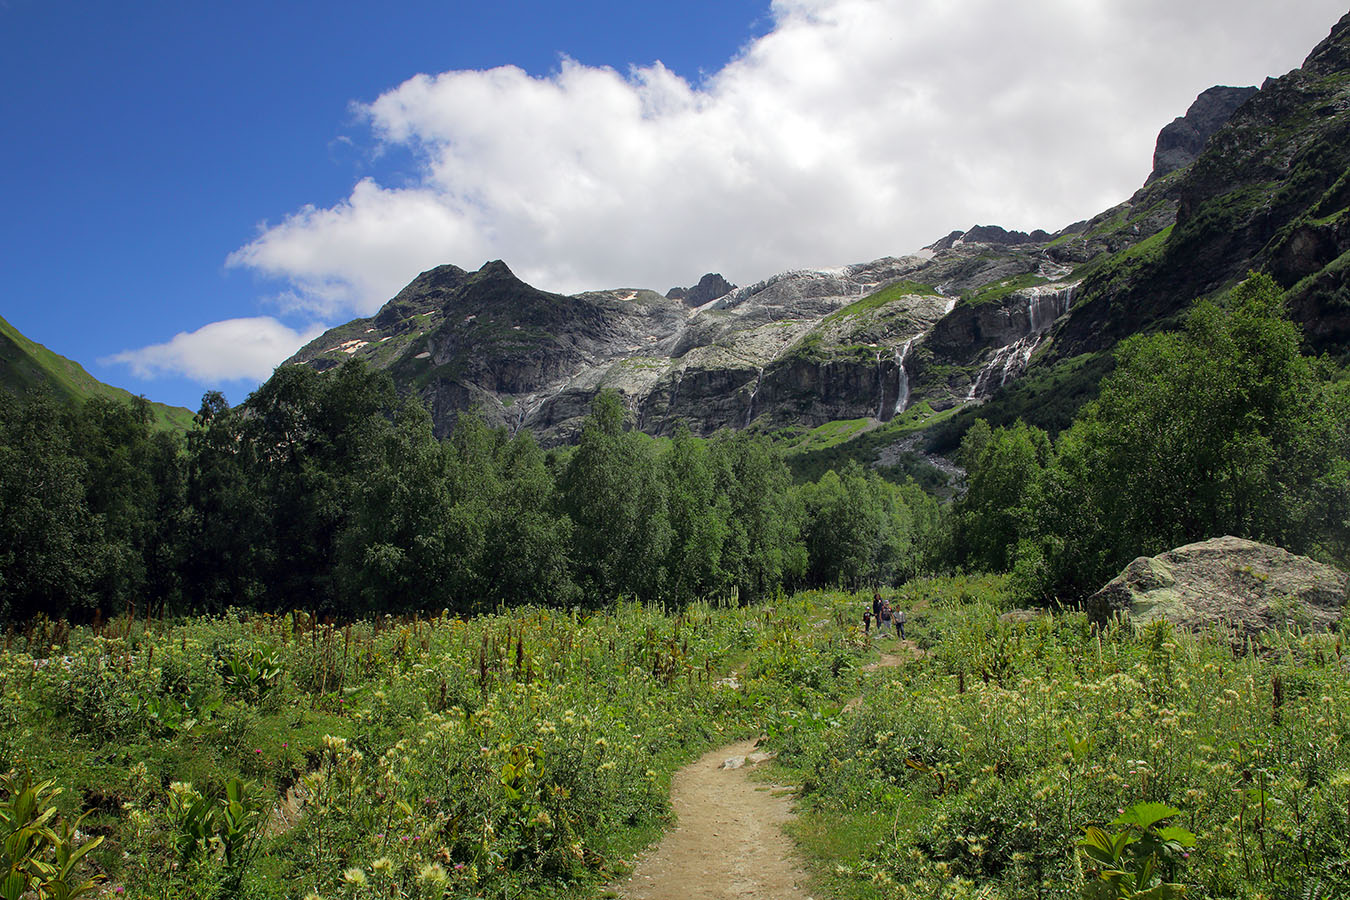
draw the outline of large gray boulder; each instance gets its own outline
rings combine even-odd
[[[1164,618],[1180,627],[1197,628],[1219,623],[1246,633],[1293,624],[1325,631],[1334,627],[1342,615],[1350,588],[1350,576],[1337,569],[1275,547],[1235,537],[1227,536],[1181,547],[1151,558],[1137,557],[1123,572],[1086,601],[1087,612],[1094,621],[1105,622],[1113,613],[1128,612],[1135,623],[1145,623]]]

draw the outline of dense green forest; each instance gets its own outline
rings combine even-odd
[[[979,421],[966,433],[960,453],[968,472],[968,491],[954,507],[949,555],[980,571],[1012,571],[1028,600],[1078,599],[1095,590],[1138,555],[1152,555],[1188,542],[1228,534],[1263,541],[1345,567],[1350,560],[1350,381],[1331,361],[1301,355],[1299,329],[1285,317],[1281,291],[1270,278],[1256,274],[1219,300],[1196,303],[1180,331],[1131,338],[1118,347],[1114,372],[1104,379],[1099,393],[1055,439],[1023,423],[993,429]]]
[[[398,399],[388,376],[354,361],[328,376],[303,367],[285,367],[236,409],[208,393],[193,429],[181,438],[152,429],[145,404],[92,400],[73,412],[42,399],[0,406],[0,612],[10,621],[38,615],[87,619],[138,610],[148,614],[297,609],[339,618],[430,610],[466,613],[516,604],[596,605],[623,597],[681,605],[698,598],[736,594],[748,600],[806,584],[888,582],[914,572],[925,538],[937,527],[937,504],[916,487],[898,487],[855,465],[797,489],[768,439],[741,434],[702,440],[683,433],[664,441],[624,429],[617,396],[599,397],[578,446],[546,455],[525,432],[512,437],[465,414],[448,442],[434,439],[429,417],[415,401]]]
[[[74,411],[40,399],[0,404],[0,615],[13,622],[39,614],[86,619],[129,611],[169,613],[300,609],[340,619],[385,612],[475,612],[516,604],[597,605],[623,597],[678,606],[696,599],[734,595],[749,600],[805,587],[897,583],[921,571],[1011,571],[1025,600],[1042,604],[1080,600],[1136,556],[1225,533],[1258,539],[1344,565],[1350,556],[1350,389],[1333,364],[1304,356],[1273,281],[1257,275],[1224,298],[1195,305],[1182,330],[1125,341],[1098,397],[1056,438],[1021,423],[993,429],[978,420],[960,447],[969,490],[944,508],[913,483],[894,485],[855,463],[798,486],[769,438],[743,433],[656,439],[626,428],[618,396],[600,395],[576,446],[545,453],[525,431],[512,437],[467,413],[446,442],[434,438],[429,417],[415,400],[398,397],[389,377],[354,360],[325,376],[307,367],[285,367],[235,409],[210,393],[185,437],[153,430],[147,404],[93,399]]]

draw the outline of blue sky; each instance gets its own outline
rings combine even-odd
[[[1288,13],[1263,2],[1135,2],[820,0],[655,2],[231,3],[0,0],[0,196],[0,314],[33,339],[80,362],[97,377],[154,399],[195,408],[208,387],[237,402],[306,335],[372,311],[424,267],[447,261],[470,269],[499,256],[529,281],[551,290],[689,284],[711,270],[744,284],[785,268],[842,264],[915,249],[954,228],[986,223],[1054,229],[1123,199],[1144,180],[1156,131],[1212,83],[1248,84],[1296,66],[1343,12],[1336,3],[1307,0]]]

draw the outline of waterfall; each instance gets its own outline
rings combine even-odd
[[[1026,291],[1029,326],[1031,334],[1039,334],[1049,331],[1057,319],[1068,312],[1076,292],[1078,282],[1064,286],[1058,286],[1048,289],[1030,289]]]
[[[763,367],[759,367],[757,378],[755,385],[751,393],[744,427],[748,428],[753,420],[755,407],[755,401],[761,385],[764,371]]]
[[[1039,293],[1028,293],[1027,300],[1029,326],[1031,333],[1037,333],[1048,328],[1045,320],[1044,299]]]
[[[874,418],[881,419],[884,400],[884,377],[881,364],[881,352],[878,350],[876,354],[876,374],[878,398],[877,410]]]
[[[918,337],[911,337],[896,353],[897,381],[897,390],[895,406],[893,415],[897,416],[903,413],[908,404],[910,396],[910,388],[909,379],[905,364],[912,345]]]
[[[672,386],[671,393],[668,402],[666,412],[666,421],[669,421],[673,415],[678,401],[679,389],[683,381],[684,369],[680,371]]]
[[[998,349],[980,371],[972,385],[966,397],[967,402],[989,396],[996,388],[1001,387],[1022,374],[1025,370],[1031,357],[1043,339],[1043,334],[1032,333]]]
[[[1004,360],[999,385],[1000,387],[1024,372],[1032,355],[1039,344],[1043,335],[1039,334],[1032,334],[1018,340],[1008,347],[1009,352]]]
[[[528,410],[524,399],[516,401],[514,413],[514,420],[509,427],[510,434],[513,438],[524,425]]]
[[[896,367],[896,397],[891,417],[900,415],[907,409],[911,396],[911,388],[909,374],[906,368],[907,359],[914,344],[931,334],[931,328],[906,340],[900,348],[894,351],[894,359]],[[959,302],[959,297],[950,297],[945,300],[942,313],[936,321],[940,321],[952,312]],[[879,403],[877,419],[881,418],[881,404],[884,400],[884,389]]]
[[[993,377],[994,371],[1001,371],[1006,363],[1007,358],[1015,345],[1011,344],[998,349],[980,371],[974,381],[966,398],[967,403],[988,395],[988,386]]]
[[[1079,283],[1067,285],[1026,289],[1023,293],[1027,303],[1028,331],[1023,336],[996,350],[977,375],[966,398],[967,402],[989,396],[997,387],[1001,387],[1024,372],[1034,352],[1058,319],[1070,310]]]

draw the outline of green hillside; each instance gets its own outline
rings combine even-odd
[[[130,392],[98,381],[75,362],[51,351],[26,337],[0,316],[0,389],[19,395],[37,391],[49,392],[65,402],[82,402],[94,396],[124,401],[134,397]],[[156,427],[173,430],[186,430],[192,426],[194,412],[184,408],[151,402],[153,421]]]

